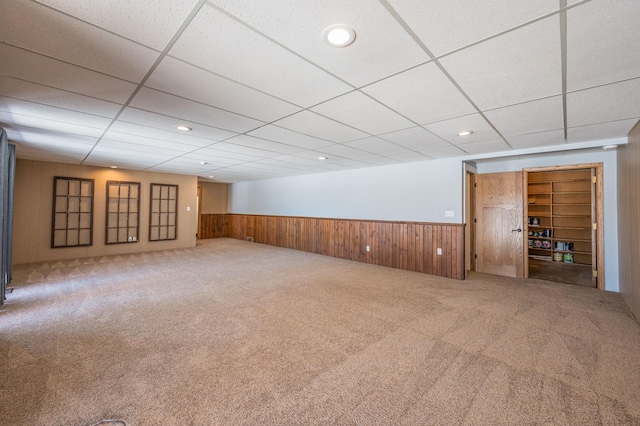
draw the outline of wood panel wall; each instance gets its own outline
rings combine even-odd
[[[198,234],[199,239],[218,238],[227,237],[227,225],[228,221],[227,214],[200,214],[200,228]]]
[[[619,268],[619,288],[622,295],[637,319],[640,319],[640,264],[638,260],[640,256],[640,223],[638,219],[640,215],[640,122],[630,131],[628,144],[619,147],[617,155],[618,208]]]
[[[229,215],[204,215],[218,218],[203,219],[202,222],[217,220],[217,225],[211,226],[217,230],[205,233],[205,238],[212,238],[221,234],[224,228],[222,216],[226,218],[226,237],[244,240],[251,236],[254,242],[384,266],[458,279],[464,279],[464,224],[419,223],[332,219],[229,214]],[[442,255],[437,255],[437,248],[442,248]],[[370,251],[365,251],[368,244]]]

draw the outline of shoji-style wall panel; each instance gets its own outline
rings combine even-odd
[[[458,279],[464,279],[464,225],[450,224],[353,220],[276,216],[265,216],[229,214],[227,218],[227,237],[245,240],[250,236],[255,242],[357,261]],[[442,250],[442,255],[437,254],[438,247]],[[367,253],[366,246],[370,248]]]

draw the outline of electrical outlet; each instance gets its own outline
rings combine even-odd
[[[368,244],[366,247],[366,252],[370,252],[370,247]]]
[[[437,255],[442,255],[442,248],[437,248]]]
[[[445,217],[454,217],[455,215],[455,211],[450,210],[446,210],[448,211],[445,211]]]

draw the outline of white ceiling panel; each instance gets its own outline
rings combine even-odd
[[[141,126],[153,128],[165,132],[177,133],[176,137],[171,137],[171,140],[184,141],[183,137],[190,137],[208,139],[212,142],[224,140],[237,135],[238,133],[232,132],[214,127],[208,126],[190,121],[129,107],[124,110],[112,127],[114,130],[136,134],[140,134],[139,129],[131,131],[132,127],[126,124],[135,124]],[[178,125],[184,125],[192,128],[192,131],[185,133],[174,128]],[[196,145],[196,140],[190,143]]]
[[[452,145],[444,146],[443,147],[433,148],[427,150],[422,153],[431,158],[439,159],[444,158],[448,158],[465,156],[469,154],[457,147]]]
[[[244,132],[255,128],[263,124],[262,122],[246,117],[196,102],[147,88],[142,88],[134,98],[130,105],[137,108],[181,119],[190,120],[194,122],[235,132]]]
[[[500,132],[504,136],[510,136],[521,135],[559,129],[563,129],[564,125],[563,114],[563,105],[562,96],[547,98],[484,112],[486,116],[491,122]]]
[[[385,133],[414,126],[414,123],[401,116],[387,107],[358,91],[354,91],[331,100],[310,109],[315,112],[368,133],[373,134]]]
[[[175,157],[195,150],[198,148],[189,145],[175,144],[165,141],[160,141],[153,139],[137,137],[137,136],[132,137],[128,135],[118,134],[114,132],[108,132],[98,146],[116,148],[124,152],[132,151],[135,152],[157,153],[166,156]]]
[[[302,110],[296,106],[217,75],[171,57],[165,57],[146,83],[146,86],[182,97],[187,98],[222,109],[268,122],[276,120]]]
[[[0,126],[6,129],[17,128],[24,128],[35,129],[62,134],[72,134],[82,136],[87,136],[97,138],[101,136],[104,130],[75,124],[51,120],[45,118],[29,116],[20,114],[5,112],[0,110]],[[60,145],[64,145],[64,141],[60,141]],[[3,101],[0,97],[0,103]]]
[[[14,78],[5,76],[0,76],[0,95],[50,106],[57,107],[69,110],[82,112],[109,118],[113,118],[121,108],[120,104],[115,103],[93,98],[86,96]]]
[[[621,138],[640,117],[640,30],[640,2],[633,0],[566,0],[567,25],[562,25],[561,0],[541,0],[533,2],[449,0],[363,0],[358,2],[275,0],[238,1],[228,0],[143,0],[106,2],[101,0],[25,0],[5,2],[0,19],[0,126],[5,127],[21,158],[108,166],[120,159],[119,166],[204,176],[234,165],[213,180],[231,182],[460,156],[490,158],[497,151],[533,148],[540,152],[570,148],[573,142]],[[331,48],[320,39],[323,28],[338,23],[353,25],[357,34],[355,42],[346,48]],[[562,54],[566,53],[567,87],[563,89]],[[469,137],[456,136],[462,130],[474,131]],[[192,131],[178,132],[177,125],[187,125]],[[319,162],[320,153],[330,158]],[[566,35],[566,49],[560,49]]]
[[[361,150],[382,156],[389,156],[392,154],[400,154],[412,152],[404,147],[396,144],[377,137],[368,137],[347,143],[345,145]]]
[[[567,94],[567,108],[568,126],[573,127],[637,117],[640,115],[640,78],[637,79],[598,87]]]
[[[331,145],[334,143],[320,139],[305,135],[280,127],[270,124],[251,131],[247,133],[248,135],[286,144],[307,149],[314,149]]]
[[[368,136],[364,132],[357,130],[309,111],[304,111],[280,120],[274,123],[278,126],[297,132],[317,138],[337,142],[344,142]]]
[[[122,121],[116,121],[110,128],[105,137],[109,139],[138,143],[134,141],[144,141],[150,145],[157,145],[169,147],[174,146],[178,149],[189,150],[204,147],[212,144],[217,141],[200,137],[191,136],[186,133],[177,130],[171,131],[167,131]]]
[[[259,149],[282,154],[290,154],[302,151],[304,148],[297,147],[254,137],[245,135],[241,135],[225,141],[232,144]]]
[[[480,114],[474,114],[466,116],[431,124],[424,127],[436,135],[447,141],[457,145],[488,140],[496,139],[500,137]],[[458,136],[458,133],[463,131],[472,131],[473,134],[466,136]]]
[[[640,112],[639,110],[637,117],[630,119],[589,125],[569,128],[567,138],[569,143],[576,142],[581,142],[605,139],[626,138],[633,127],[637,124],[640,119]]]
[[[22,49],[0,43],[0,73],[20,79],[82,95],[122,104],[128,99],[135,89],[135,85],[126,81],[106,75]]]
[[[514,149],[521,149],[543,147],[543,146],[560,145],[564,143],[564,129],[554,130],[542,132],[508,137],[506,139]]]
[[[196,0],[143,0],[114,2],[101,0],[83,0],[79,9],[77,0],[36,0],[39,2],[45,4],[97,26],[122,35],[127,38],[160,51],[163,50],[193,8],[199,2]],[[143,20],[145,25],[140,25]]]
[[[212,7],[205,5],[170,51],[171,55],[242,83],[298,105],[307,107],[349,91],[351,87],[291,52],[273,43],[261,35],[225,15]]]
[[[426,124],[472,113],[477,111],[462,94],[434,63],[428,63],[378,82],[361,90],[419,124]]]
[[[406,69],[429,59],[425,52],[414,42],[410,36],[384,8],[378,0],[365,0],[354,2],[348,2],[337,0],[326,0],[321,2],[288,0],[275,3],[271,0],[254,0],[251,7],[234,0],[214,0],[213,2],[248,24],[316,64],[356,86],[360,86]],[[354,28],[357,40],[347,49],[332,48],[322,40],[322,31],[327,27],[336,24],[344,24]],[[384,51],[384,60],[379,56]]]
[[[637,0],[599,0],[586,3],[567,11],[567,86],[569,91],[577,90],[627,79],[640,77],[640,24],[640,5]]]
[[[40,4],[30,1],[12,1],[3,3],[3,11],[0,15],[0,39],[12,45],[74,64],[133,82],[140,82],[158,56],[157,52],[119,36],[96,27]],[[22,31],[26,22],[28,22],[29,31]]]
[[[495,139],[486,141],[474,142],[463,144],[458,145],[460,149],[461,149],[473,155],[484,154],[496,152],[510,151],[512,149],[501,139]]]
[[[58,121],[60,125],[67,124],[84,127],[103,130],[108,126],[111,120],[107,118],[75,111],[40,104],[7,97],[0,97],[0,110],[12,115],[14,114],[28,117],[41,118],[51,121]]]
[[[559,2],[555,0],[543,0],[519,2],[515,6],[512,0],[471,1],[467,0],[389,0],[389,2],[432,52],[438,56],[507,30],[559,9]]]
[[[562,94],[560,28],[559,19],[555,16],[473,46],[441,59],[441,63],[478,107],[482,110],[492,109],[555,95]]]
[[[422,127],[419,126],[411,128],[380,135],[378,137],[411,150],[420,151],[433,147],[438,147],[448,145],[448,143],[439,137],[428,131]]]

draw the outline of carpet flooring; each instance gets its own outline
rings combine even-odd
[[[0,310],[0,425],[94,425],[105,419],[119,419],[129,425],[538,425],[640,425],[640,327],[618,294],[537,280],[522,280],[475,274],[463,282],[230,239],[201,240],[195,248],[14,266],[14,290]]]

